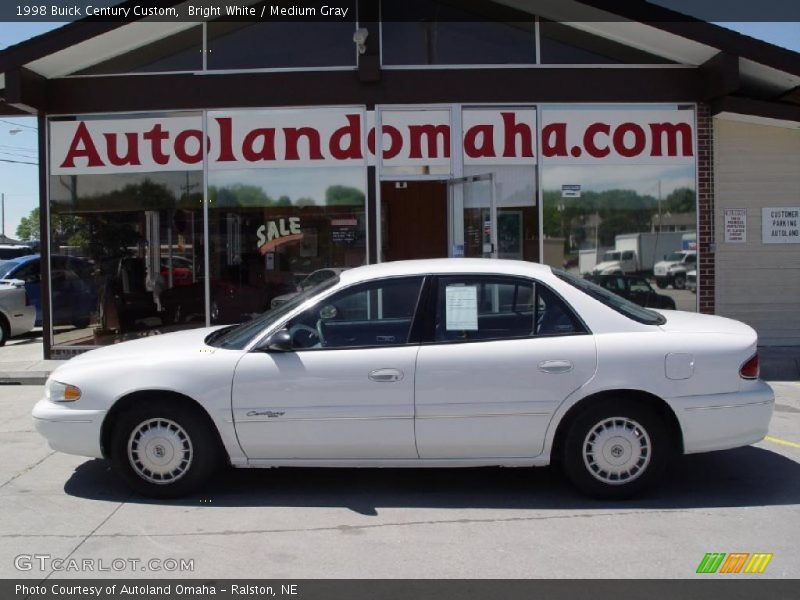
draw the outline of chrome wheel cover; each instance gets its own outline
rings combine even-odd
[[[585,438],[582,449],[583,461],[589,473],[596,479],[608,485],[621,485],[629,483],[642,475],[646,470],[650,462],[652,453],[652,443],[646,430],[637,422],[626,417],[612,417],[604,419],[593,426]]]
[[[163,418],[153,418],[142,422],[133,431],[128,442],[128,457],[130,465],[139,477],[151,483],[162,485],[173,483],[185,475],[191,465],[193,458],[193,450],[191,441],[185,430],[174,421]]]

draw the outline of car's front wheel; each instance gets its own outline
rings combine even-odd
[[[668,429],[661,416],[641,401],[634,399],[618,400],[598,400],[597,404],[586,409],[577,416],[567,431],[562,457],[565,472],[574,485],[583,493],[596,498],[619,499],[630,497],[658,481],[662,475],[673,451]]]
[[[678,274],[674,276],[673,285],[675,289],[685,289],[686,285],[686,276],[683,274]]]
[[[152,497],[164,498],[181,496],[194,492],[207,482],[220,465],[222,453],[213,425],[200,409],[166,400],[159,403],[147,400],[120,415],[115,426],[110,452],[112,463],[128,484],[138,493]]]

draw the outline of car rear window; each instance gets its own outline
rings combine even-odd
[[[648,325],[663,325],[667,319],[661,314],[642,307],[587,280],[558,269],[553,269],[553,273],[562,280],[616,311],[633,320]]]

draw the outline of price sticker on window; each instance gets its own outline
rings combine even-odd
[[[446,305],[446,329],[449,331],[478,331],[478,311],[477,290],[477,286],[447,286],[445,295]]]

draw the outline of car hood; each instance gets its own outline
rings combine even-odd
[[[756,333],[750,326],[735,320],[713,315],[709,315],[690,312],[655,309],[651,309],[665,316],[667,322],[660,326],[662,330],[672,333],[711,333],[741,335],[749,335],[756,339]]]
[[[619,261],[605,261],[607,262],[602,262],[594,266],[594,271],[615,267],[619,267],[620,263]]]
[[[663,267],[668,268],[675,265],[680,264],[680,262],[678,261],[660,261],[656,263],[655,263],[654,267]]]
[[[212,352],[216,349],[205,344],[204,339],[212,332],[224,326],[216,326],[149,336],[141,339],[110,345],[81,354],[69,360],[65,365],[74,366],[83,366],[100,361],[112,361],[136,358],[140,359],[145,358],[154,362],[161,362],[166,357],[203,351]]]

